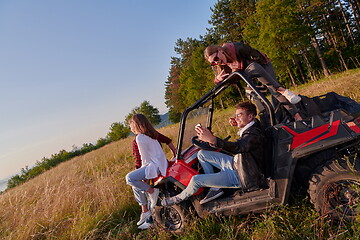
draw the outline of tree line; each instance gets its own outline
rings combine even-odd
[[[131,133],[128,123],[130,119],[133,115],[137,113],[141,113],[148,117],[152,124],[156,126],[161,122],[161,120],[158,109],[151,105],[149,101],[143,101],[139,106],[132,109],[130,113],[125,116],[125,120],[122,122],[115,122],[111,124],[108,134],[103,138],[97,140],[96,144],[86,143],[80,148],[73,146],[72,151],[60,150],[59,153],[53,154],[49,158],[45,157],[40,160],[36,162],[34,166],[30,168],[27,166],[21,169],[20,173],[15,175],[9,179],[7,185],[7,189],[9,189],[19,185],[27,181],[56,166],[61,163],[78,156],[82,155],[99,148],[114,141],[117,141],[124,138],[127,138]]]
[[[182,111],[191,104],[203,94],[214,86],[213,80],[214,76],[210,67],[203,57],[203,50],[210,45],[218,45],[227,42],[242,41],[264,53],[270,58],[274,66],[279,82],[287,87],[294,86],[318,79],[323,76],[328,76],[334,73],[360,67],[359,57],[360,53],[360,9],[358,0],[224,0],[220,0],[211,8],[212,14],[208,23],[212,26],[207,29],[206,34],[198,39],[188,38],[186,40],[178,39],[175,45],[175,52],[179,55],[171,58],[171,65],[165,87],[165,102],[169,110],[169,117],[172,122],[178,122]],[[217,104],[224,108],[239,100],[239,93],[230,92],[225,96],[218,100]],[[243,93],[242,88],[237,90]]]

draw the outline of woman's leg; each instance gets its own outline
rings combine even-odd
[[[149,190],[151,186],[148,184],[142,181],[142,180],[146,179],[145,176],[145,168],[140,168],[131,172],[126,175],[126,181],[128,185],[132,186],[135,198],[137,202],[141,205],[146,205],[147,203],[147,199],[145,194],[146,193],[144,192]]]
[[[263,84],[268,88],[273,90],[275,93],[280,86],[281,88],[281,84],[277,82],[276,78],[275,78],[273,70],[271,75],[269,72],[264,69],[261,65],[255,62],[251,62],[246,68],[244,72],[250,77],[250,78],[255,77]],[[270,65],[269,68],[271,68]]]
[[[276,76],[275,71],[271,62],[268,63],[264,65],[261,65],[267,73],[271,76],[274,81],[278,82]]]
[[[270,92],[285,108],[290,114],[293,117],[298,114],[298,110],[295,105],[290,103],[288,99],[283,95],[282,96],[281,92],[284,93],[286,89],[282,87],[280,83],[277,82],[274,71],[272,69],[272,65],[269,65],[270,63],[266,65],[267,70],[261,65],[255,62],[251,62],[247,67],[245,70],[245,72],[250,78],[255,77],[263,84],[268,88]]]

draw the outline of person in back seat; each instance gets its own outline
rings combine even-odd
[[[200,126],[196,127],[196,130],[199,140],[209,143],[213,147],[218,148],[235,155],[235,157],[220,152],[203,150],[199,151],[198,158],[204,170],[205,174],[201,174],[193,176],[188,185],[181,193],[175,196],[163,199],[160,203],[164,206],[170,206],[188,198],[198,191],[200,187],[210,187],[208,194],[199,204],[203,204],[212,200],[220,196],[224,193],[220,188],[241,188],[245,190],[254,189],[258,188],[263,184],[264,178],[260,169],[263,169],[264,151],[264,144],[265,138],[260,126],[259,121],[255,118],[257,114],[256,106],[249,102],[242,102],[235,106],[236,110],[235,117],[236,125],[239,129],[238,134],[240,138],[234,142],[224,140],[216,137],[211,133],[209,129]],[[213,167],[220,169],[220,171],[215,173]]]
[[[217,84],[224,80],[230,74],[235,71],[242,71],[250,78],[257,78],[262,84],[268,88],[271,93],[279,103],[281,103],[294,120],[302,120],[298,110],[295,105],[301,101],[301,97],[284,88],[277,80],[273,67],[269,59],[266,55],[248,45],[241,42],[236,42],[232,43],[224,43],[222,46],[214,45],[209,46],[205,49],[204,54],[205,59],[210,63],[215,74],[214,82]]]

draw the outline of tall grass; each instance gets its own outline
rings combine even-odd
[[[310,97],[312,97],[324,94],[333,91],[339,94],[344,96],[349,97],[358,102],[360,102],[360,69],[349,70],[349,71],[327,77],[315,82],[311,82],[301,85],[298,87],[293,89],[296,93]]]
[[[31,180],[0,195],[0,239],[359,239],[360,221],[350,225],[335,223],[321,217],[315,212],[307,199],[293,199],[288,206],[275,206],[271,209],[263,213],[233,217],[216,218],[212,216],[204,219],[193,218],[192,224],[186,228],[182,234],[174,234],[160,230],[156,227],[145,231],[139,231],[136,226],[140,212],[140,208],[135,201],[130,187],[126,185],[124,176],[134,168],[133,158],[131,152],[131,143],[133,136],[105,146],[97,150],[63,163]],[[332,90],[360,101],[360,70],[356,70],[293,89],[296,92],[310,96],[320,95]],[[221,117],[214,119],[213,131],[219,136],[226,137],[235,133],[222,130],[229,116],[233,114],[233,109],[222,111]],[[178,132],[178,123],[161,129],[160,131],[174,140],[175,145]],[[172,158],[171,152],[165,147],[168,159]]]
[[[140,213],[140,209],[133,197],[132,189],[125,184],[125,175],[134,168],[134,162],[131,150],[131,143],[133,136],[105,146],[97,150],[63,163],[31,180],[0,195],[0,239],[48,239],[56,237],[62,239],[92,239],[103,238],[115,232],[123,231],[128,228],[130,232],[136,232],[135,223]],[[177,133],[177,126],[173,125],[165,128],[164,132],[173,139]],[[165,148],[169,160],[172,156],[169,149]]]

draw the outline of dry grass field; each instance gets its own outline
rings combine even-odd
[[[65,162],[18,187],[9,190],[0,195],[0,239],[147,239],[154,234],[158,234],[152,239],[182,239],[182,237],[163,232],[156,228],[141,232],[136,228],[136,222],[140,213],[140,208],[136,203],[133,197],[131,188],[125,184],[125,175],[134,168],[133,158],[131,152],[131,143],[133,136],[105,146],[97,150]],[[337,75],[293,89],[294,91],[303,95],[311,96],[320,95],[330,91],[333,91],[360,101],[360,69]],[[270,234],[266,239],[276,239],[277,234],[268,231],[275,229],[274,222],[267,226],[265,219],[262,223],[252,222],[254,227],[258,226],[257,230],[253,230],[252,235],[253,239]],[[174,140],[176,145],[178,130],[178,123],[161,129],[160,131]],[[186,239],[215,239],[205,233],[194,234],[199,230],[194,229],[187,235]],[[221,133],[223,122],[233,111],[224,111],[223,119],[215,119],[214,131]],[[237,224],[242,226],[248,221],[245,217],[242,223],[235,219],[222,220],[228,225]],[[206,227],[213,221],[208,219],[196,224],[197,228]],[[230,233],[230,227],[224,226],[223,231],[229,231],[227,236],[230,240],[234,233]],[[165,147],[168,160],[172,157],[169,149]],[[319,229],[319,226],[309,224],[308,229]],[[318,239],[314,232],[312,237],[306,239]],[[314,212],[308,213],[313,217]]]
[[[352,98],[358,102],[360,102],[360,69],[355,69],[357,70],[353,70],[330,76],[329,78],[325,78],[321,80],[314,82],[310,82],[293,89],[296,93],[310,97],[312,97],[324,94],[333,91],[341,95]]]
[[[131,150],[131,142],[134,137],[130,137],[107,145],[102,148],[63,163],[31,180],[0,195],[0,239],[99,239],[107,235],[111,236],[113,231],[126,232],[126,227],[135,228],[140,209],[134,200],[131,188],[125,182],[125,175],[134,168],[134,162]],[[161,129],[164,133],[174,139],[177,134],[178,128],[174,125]],[[165,150],[169,159],[172,155],[167,148]]]

